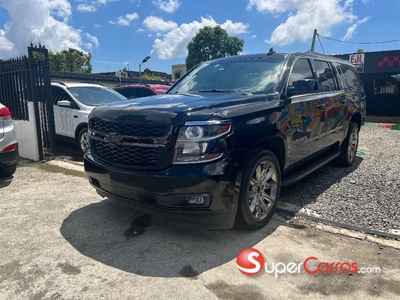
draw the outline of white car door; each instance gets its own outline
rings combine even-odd
[[[78,105],[66,91],[59,87],[53,86],[52,90],[54,109],[54,113],[56,134],[68,137],[75,138],[75,129],[81,120],[82,119],[80,109]]]

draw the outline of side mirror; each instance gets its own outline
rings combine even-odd
[[[57,102],[57,105],[61,107],[71,107],[71,102],[68,100],[61,100]]]
[[[316,92],[319,90],[319,84],[318,80],[314,79],[303,79],[305,80],[300,80],[293,82],[294,86],[289,86],[287,89],[287,96],[290,97],[298,95],[306,94]]]

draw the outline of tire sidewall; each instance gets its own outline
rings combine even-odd
[[[242,178],[241,182],[241,186],[239,196],[239,204],[237,218],[240,226],[252,230],[257,230],[265,226],[273,216],[275,210],[278,203],[279,199],[281,184],[281,177],[279,164],[275,156],[271,151],[267,150],[259,150],[250,155],[248,160],[246,160]],[[261,162],[267,160],[273,162],[277,175],[278,180],[277,185],[277,192],[275,201],[272,207],[265,218],[260,221],[254,219],[250,210],[248,203],[248,192],[250,184],[250,180],[254,174],[255,170]]]
[[[345,151],[346,164],[349,166],[352,165],[355,159],[358,147],[359,137],[359,127],[357,123],[353,122],[351,122],[349,127],[348,134],[346,140],[346,145],[345,149],[342,150]],[[357,131],[357,145],[355,151],[354,156],[352,160],[350,160],[348,148],[349,148],[353,134],[352,134],[354,129],[358,130]]]
[[[82,149],[81,144],[81,140],[83,135],[88,132],[88,129],[86,127],[81,129],[78,135],[77,141],[78,145],[78,147],[81,153],[84,154],[85,152],[86,151]]]

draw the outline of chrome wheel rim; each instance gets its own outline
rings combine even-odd
[[[278,189],[278,178],[276,170],[274,164],[268,160],[264,160],[256,167],[250,181],[248,193],[248,203],[250,212],[255,220],[260,221],[266,218],[268,214],[273,207],[276,200]]]
[[[355,158],[358,145],[358,132],[357,128],[353,128],[349,138],[348,153],[348,158],[349,162],[352,162],[354,159]]]
[[[83,152],[86,152],[87,148],[88,150],[89,144],[89,137],[88,132],[86,132],[82,134],[80,141],[80,145]]]

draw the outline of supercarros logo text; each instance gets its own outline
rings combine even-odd
[[[293,274],[300,273],[304,270],[304,272],[311,275],[318,274],[336,274],[343,273],[341,274],[372,273],[380,273],[381,271],[379,267],[359,268],[357,261],[338,261],[330,262],[321,260],[315,256],[309,256],[299,263],[291,262],[286,263],[282,262],[266,262],[261,252],[254,248],[246,248],[239,253],[236,259],[236,265],[240,272],[248,276],[253,276],[259,274],[264,268],[266,273],[270,274],[274,274],[275,278],[277,278],[278,274],[289,273]]]

